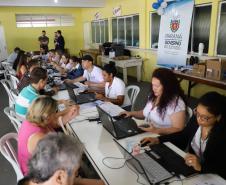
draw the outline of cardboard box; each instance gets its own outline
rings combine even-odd
[[[220,60],[209,60],[207,61],[206,78],[216,80],[225,80],[226,78],[226,60],[218,59]]]
[[[194,64],[192,70],[191,74],[192,72],[192,76],[193,75],[201,77],[205,77],[206,69],[206,64],[204,63],[200,63],[198,64]]]

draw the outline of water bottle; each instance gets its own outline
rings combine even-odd
[[[204,45],[203,43],[199,43],[198,52],[199,56],[202,56],[203,55]]]

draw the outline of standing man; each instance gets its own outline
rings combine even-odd
[[[48,50],[49,39],[46,35],[46,31],[44,30],[43,29],[42,34],[38,39],[38,40],[40,43],[40,48],[43,48],[47,54]]]
[[[59,50],[64,51],[64,48],[65,44],[64,37],[60,34],[62,34],[61,31],[62,30],[57,30],[57,41],[55,46],[55,50]]]

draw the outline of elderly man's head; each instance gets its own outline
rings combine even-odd
[[[75,177],[77,176],[77,172],[80,166],[80,162],[82,157],[83,149],[83,145],[76,139],[72,137],[65,135],[61,133],[52,133],[49,134],[37,144],[36,150],[34,152],[28,164],[29,170],[28,176],[31,182],[39,184],[54,185],[73,185]]]

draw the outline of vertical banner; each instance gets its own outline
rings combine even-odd
[[[160,29],[158,47],[158,56],[157,63],[158,65],[173,66],[185,66],[186,64],[188,45],[192,16],[193,12],[194,0],[177,0],[174,2],[170,2],[164,11],[163,15],[161,16]]]

